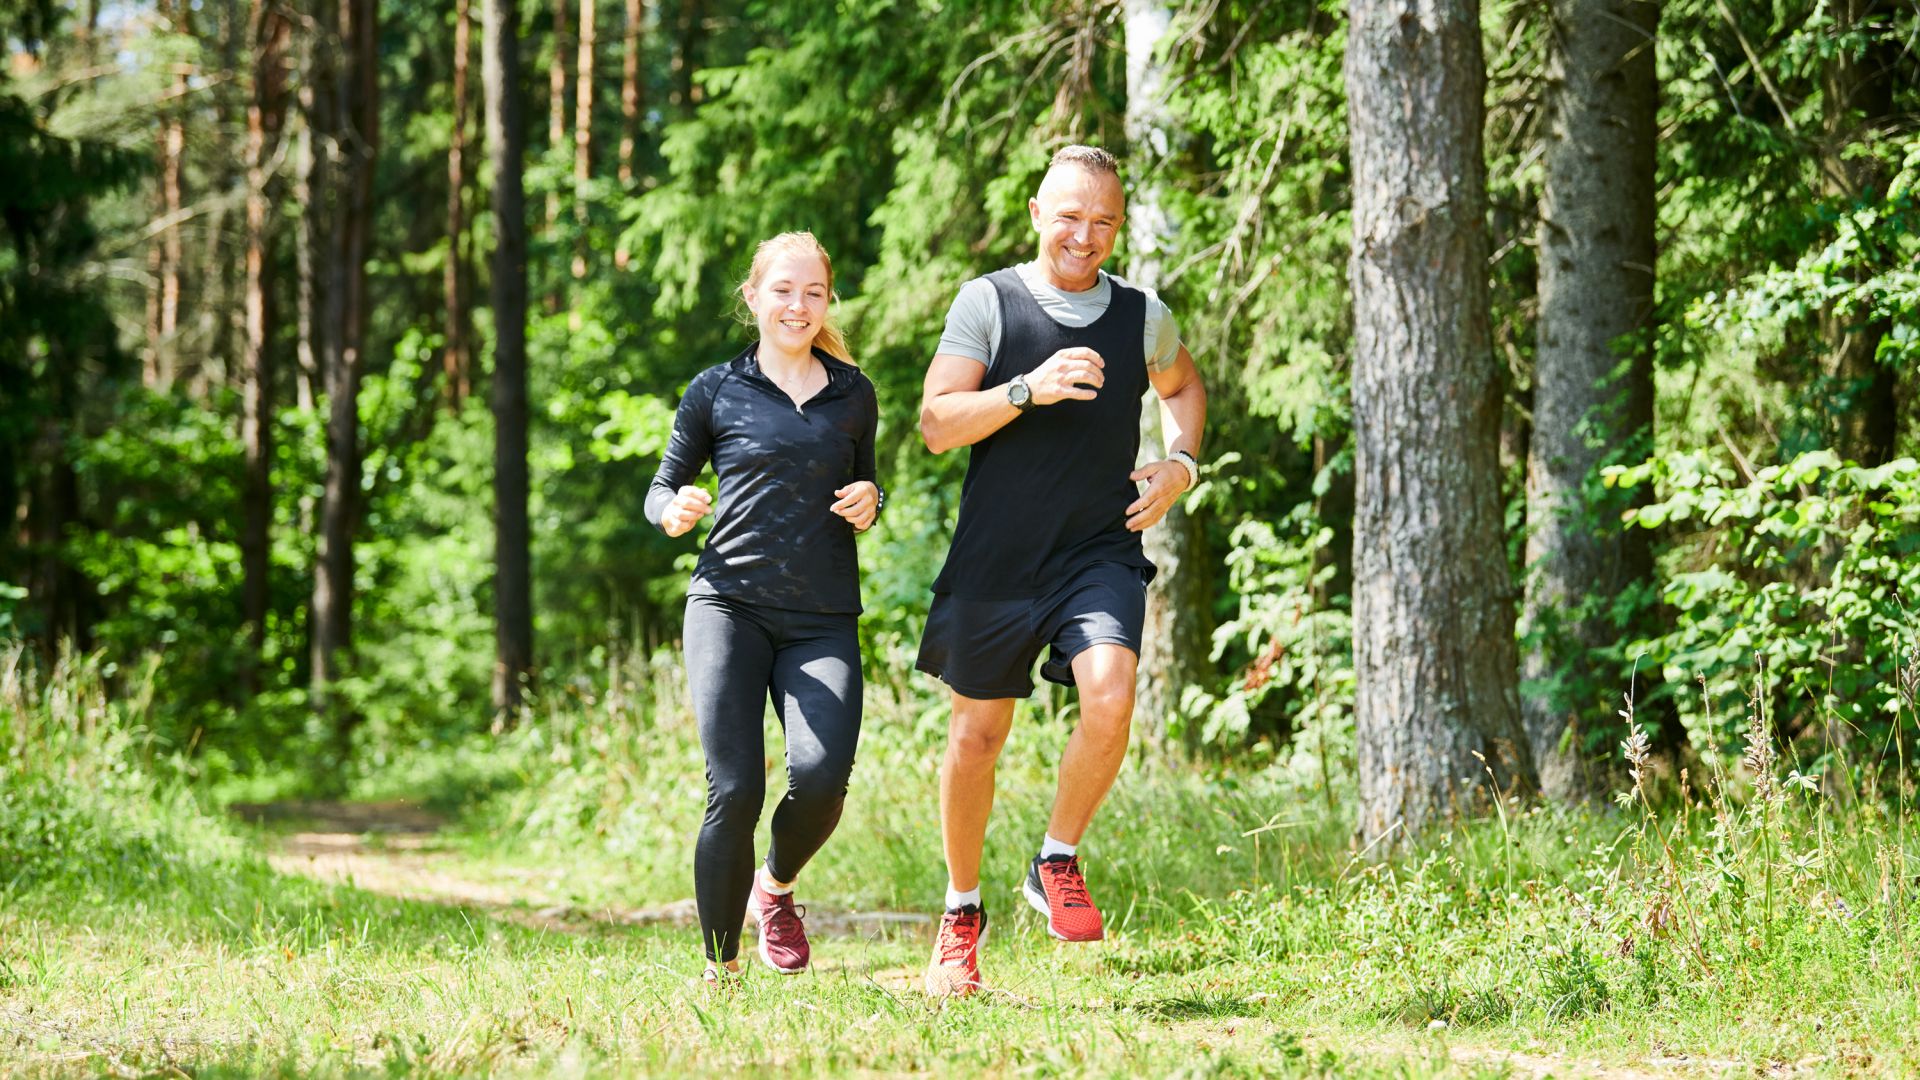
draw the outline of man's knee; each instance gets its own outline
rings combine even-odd
[[[1123,733],[1131,719],[1135,701],[1135,683],[1133,666],[1129,664],[1105,664],[1088,673],[1089,677],[1077,679],[1082,721],[1104,728],[1118,727]]]
[[[996,761],[1008,737],[1012,710],[1010,703],[1003,709],[996,705],[987,707],[972,705],[956,706],[949,729],[949,758],[962,765],[988,765]]]

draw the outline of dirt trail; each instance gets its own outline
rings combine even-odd
[[[439,848],[434,836],[446,822],[440,816],[405,803],[344,803],[304,801],[266,804],[236,804],[231,811],[247,820],[288,830],[271,834],[267,860],[278,871],[403,899],[476,908],[505,921],[533,928],[576,933],[644,925],[693,926],[697,917],[693,898],[650,907],[586,909],[556,899],[538,884],[549,875],[536,870],[498,871],[504,880],[476,881],[461,875],[462,856]],[[808,905],[808,929],[825,935],[871,938],[931,924],[925,913],[846,911]]]
[[[654,907],[587,910],[558,901],[540,888],[538,871],[501,872],[504,880],[481,882],[461,875],[462,856],[436,847],[435,835],[445,823],[441,817],[406,803],[291,802],[233,806],[233,812],[248,820],[279,828],[270,834],[268,860],[279,871],[404,899],[469,907],[517,925],[575,933],[648,925],[691,926],[697,918],[692,898]],[[1386,1060],[1443,1056],[1466,1073],[1491,1069],[1525,1080],[1648,1080],[1665,1077],[1717,1077],[1753,1073],[1752,1064],[1673,1055],[1630,1065],[1579,1059],[1540,1048],[1518,1050],[1463,1044],[1443,1036],[1409,1032],[1402,1036],[1344,1033],[1306,1034],[1301,1043],[1308,1052]],[[926,934],[930,918],[920,913],[813,910],[808,915],[809,930],[822,934],[874,938],[906,931]],[[1168,1030],[1199,1048],[1251,1035],[1263,1039],[1291,1030],[1259,1016],[1225,1020],[1181,1021]],[[863,976],[894,994],[919,994],[920,968],[871,969]],[[1011,989],[997,994],[1013,1006],[1043,1007]],[[1767,1071],[1767,1075],[1794,1075],[1806,1070],[1791,1066]]]

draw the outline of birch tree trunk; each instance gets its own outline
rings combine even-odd
[[[1356,738],[1360,795],[1358,837],[1371,847],[1400,843],[1466,802],[1464,790],[1484,775],[1474,752],[1485,753],[1503,779],[1532,780],[1519,711],[1512,589],[1505,557],[1498,466],[1500,377],[1489,347],[1484,158],[1482,148],[1484,75],[1477,0],[1352,0],[1345,71],[1349,100],[1354,226],[1349,272],[1355,319],[1352,389],[1356,463],[1355,592]]]
[[[484,0],[483,74],[488,152],[494,176],[492,199],[496,241],[490,276],[495,329],[494,365],[491,380],[495,424],[496,572],[495,576],[496,660],[491,698],[501,723],[510,723],[519,706],[532,659],[532,635],[528,507],[526,327],[528,300],[526,264],[526,217],[523,184],[524,134],[518,78],[519,48],[514,0]]]
[[[1608,722],[1620,692],[1593,693],[1598,672],[1586,659],[1624,633],[1601,615],[1581,616],[1579,608],[1590,597],[1614,597],[1651,578],[1651,532],[1619,527],[1617,507],[1600,486],[1596,473],[1610,453],[1638,457],[1649,451],[1653,412],[1651,337],[1654,316],[1656,79],[1653,45],[1659,9],[1647,0],[1552,0],[1538,267],[1539,310],[1527,462],[1528,572],[1524,619],[1532,640],[1523,676],[1539,689],[1524,701],[1525,723],[1543,794],[1552,799],[1573,800],[1594,796],[1598,779],[1589,772],[1577,738],[1582,727]]]
[[[1201,682],[1207,673],[1211,631],[1211,567],[1202,526],[1181,501],[1143,537],[1146,553],[1160,571],[1149,589],[1136,696],[1136,715],[1150,741],[1163,746],[1186,687]],[[1166,207],[1159,177],[1172,150],[1173,126],[1164,101],[1168,62],[1155,52],[1171,30],[1172,10],[1164,0],[1125,0],[1127,99],[1125,123],[1135,174],[1127,213],[1128,279],[1136,285],[1156,289],[1162,281],[1167,250],[1176,231]],[[1158,396],[1150,393],[1144,398],[1140,421],[1142,462],[1164,458]]]

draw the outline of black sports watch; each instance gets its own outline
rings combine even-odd
[[[1026,382],[1023,374],[1015,377],[1007,384],[1007,399],[1019,412],[1024,413],[1030,410],[1034,405],[1031,389]]]

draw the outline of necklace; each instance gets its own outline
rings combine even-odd
[[[816,389],[816,382],[823,385],[824,378],[816,380],[816,375],[824,377],[825,372],[823,367],[817,363],[811,363],[796,376],[783,378],[770,372],[766,372],[769,379],[784,393],[797,402],[804,400]]]

